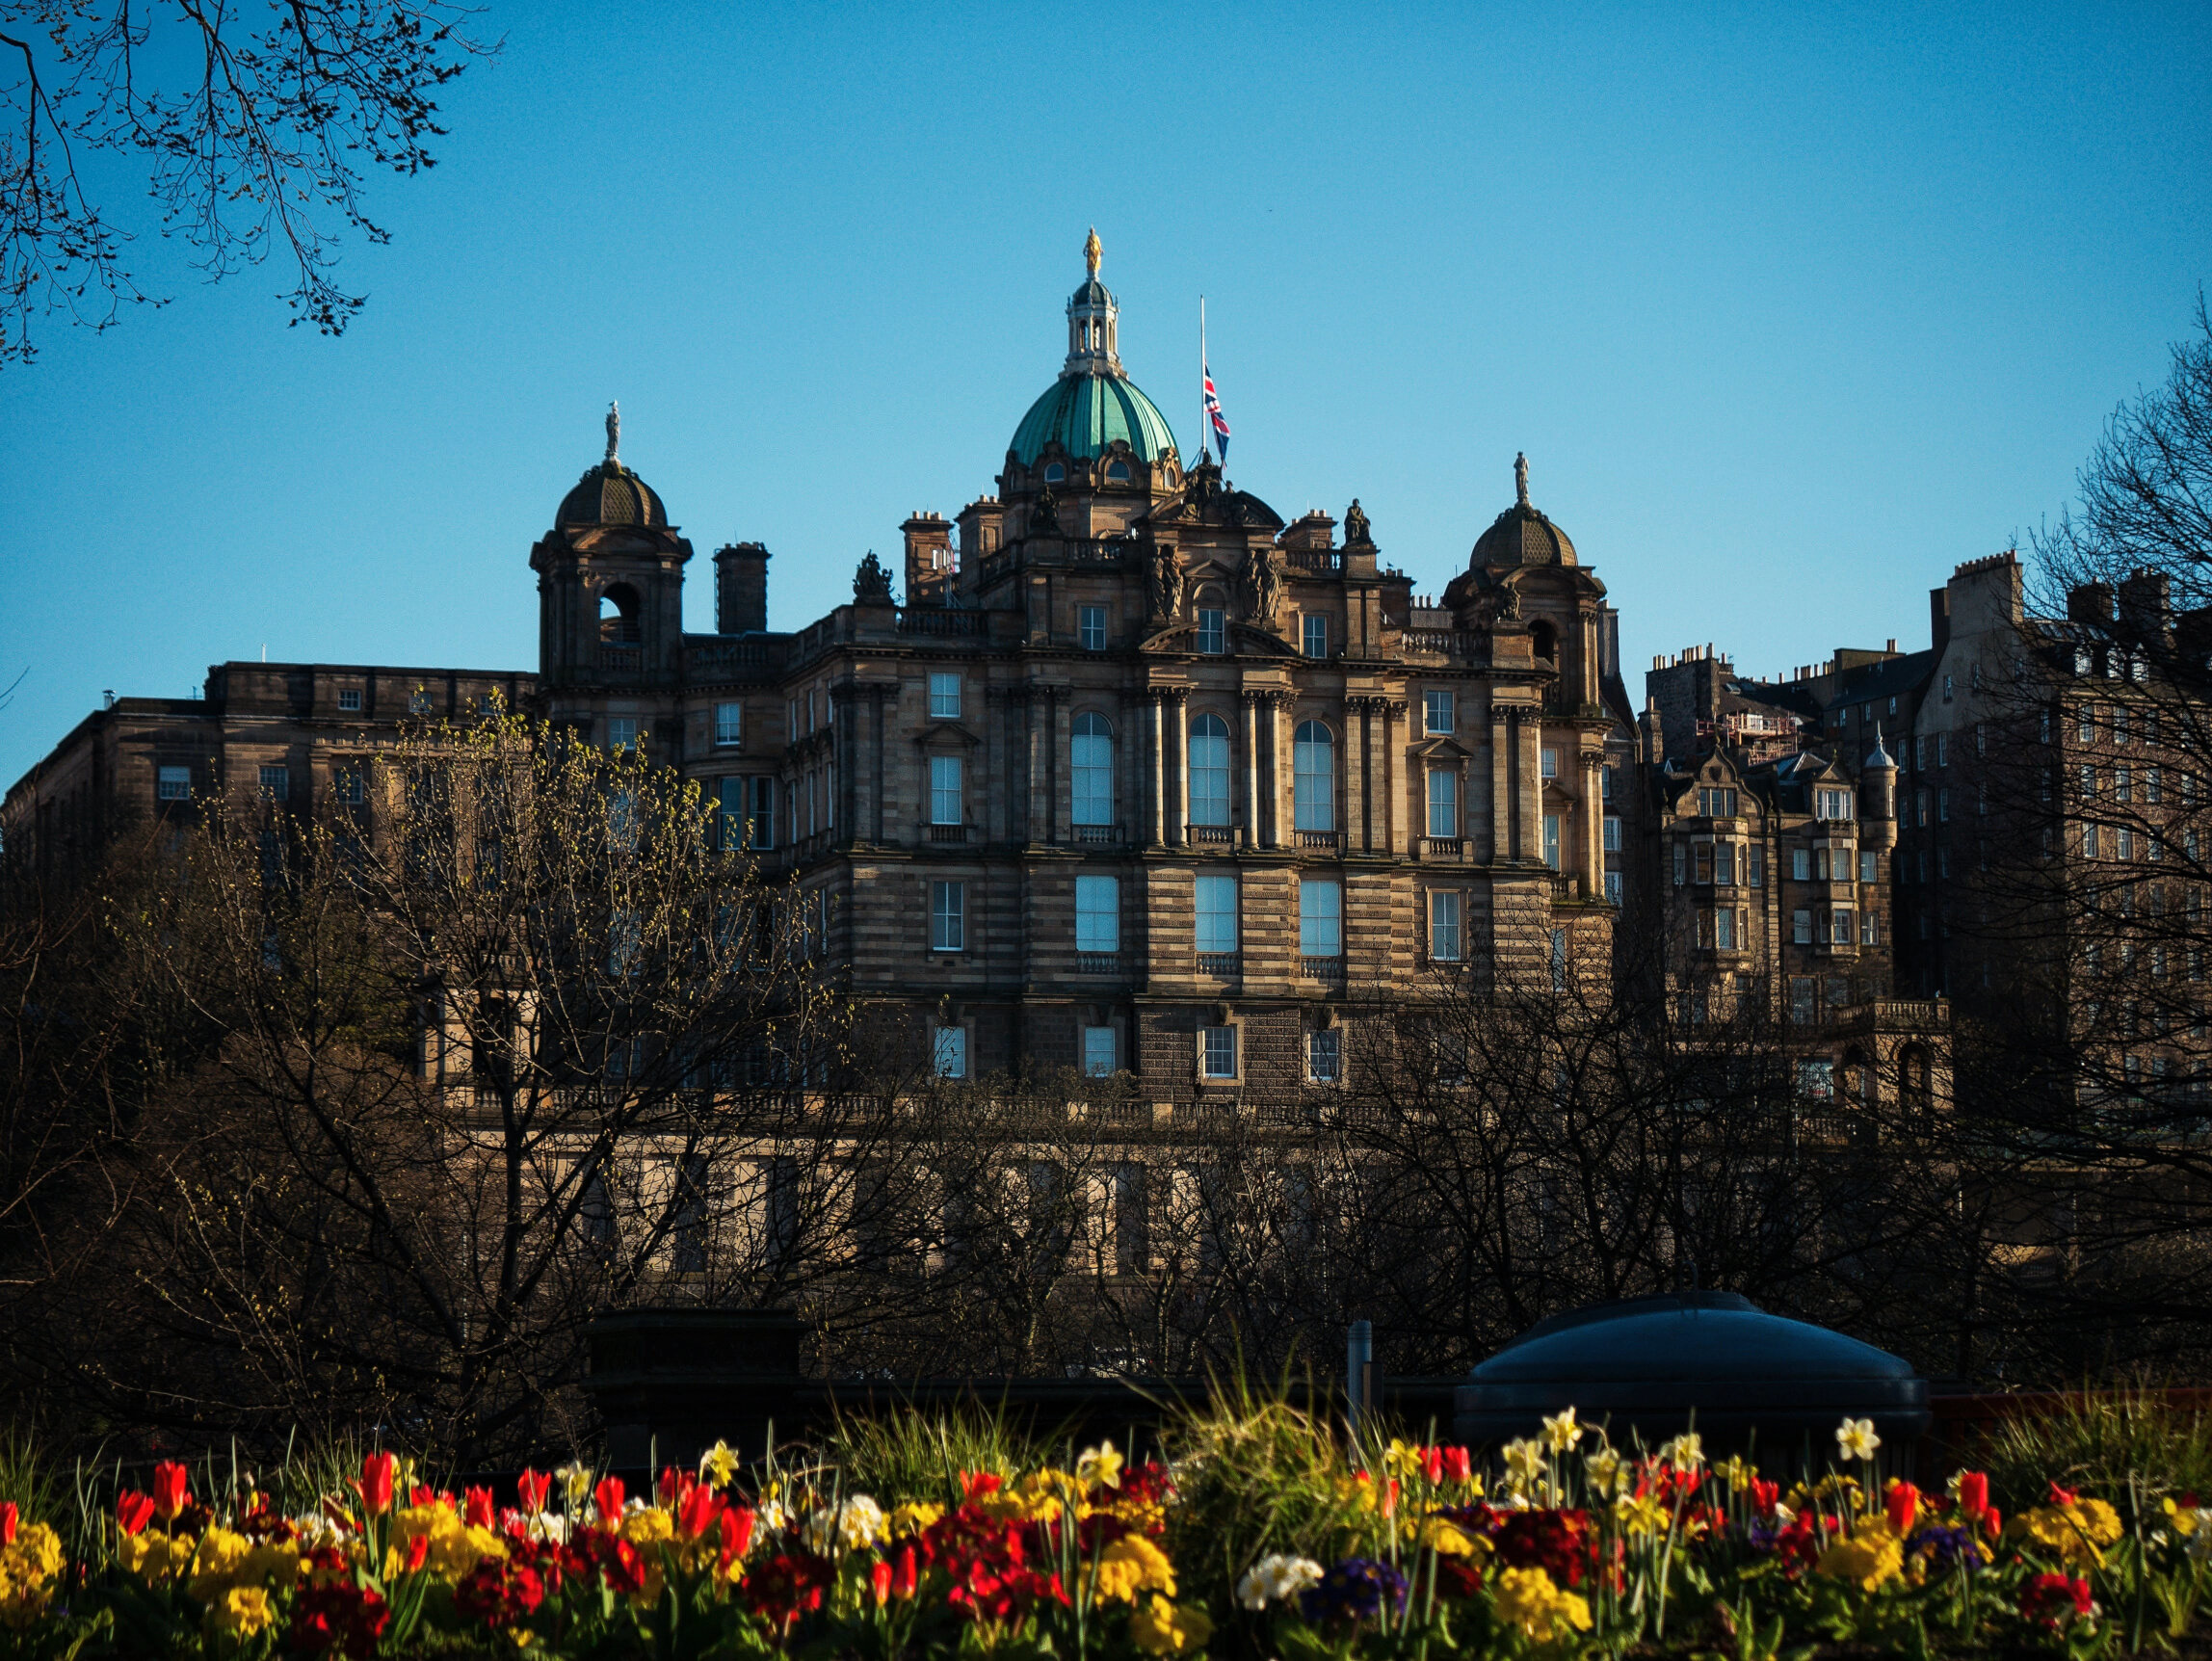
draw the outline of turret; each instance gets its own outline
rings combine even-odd
[[[1880,852],[1893,851],[1897,843],[1896,805],[1896,763],[1887,752],[1878,725],[1875,746],[1864,760],[1860,772],[1861,845]]]

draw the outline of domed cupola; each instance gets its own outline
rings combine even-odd
[[[1023,467],[1034,466],[1052,443],[1070,460],[1093,460],[1105,454],[1117,441],[1126,444],[1136,461],[1152,464],[1176,450],[1171,429],[1156,406],[1130,381],[1118,356],[1118,302],[1097,277],[1102,250],[1093,229],[1085,244],[1088,277],[1067,303],[1068,352],[1058,381],[1032,405],[1020,423],[1010,447],[1014,460]]]
[[[1500,514],[1476,541],[1469,562],[1470,568],[1548,565],[1574,567],[1578,562],[1570,539],[1530,502],[1526,455],[1515,455],[1516,503]]]
[[[556,528],[618,527],[667,528],[668,522],[664,505],[657,493],[619,459],[619,408],[611,404],[607,418],[607,449],[602,462],[587,470],[563,500],[555,517]]]

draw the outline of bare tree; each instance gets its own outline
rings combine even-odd
[[[474,58],[495,50],[461,32],[474,9],[446,0],[268,0],[256,8],[198,0],[17,0],[0,9],[0,359],[30,360],[34,319],[55,313],[98,330],[115,324],[124,303],[151,303],[124,264],[124,246],[133,236],[95,199],[108,157],[133,158],[145,166],[164,235],[182,236],[211,281],[277,255],[291,264],[293,321],[340,334],[365,300],[335,281],[336,252],[347,230],[382,244],[389,235],[367,212],[363,192],[369,171],[413,174],[434,164],[438,91]]]

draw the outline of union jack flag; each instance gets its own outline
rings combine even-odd
[[[1202,364],[1203,409],[1212,432],[1220,460],[1225,463],[1226,451],[1230,435],[1230,428],[1223,412],[1209,366]]]

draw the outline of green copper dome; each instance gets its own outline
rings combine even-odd
[[[1097,459],[1117,438],[1125,441],[1139,461],[1156,462],[1176,446],[1170,427],[1153,403],[1126,378],[1093,373],[1065,374],[1033,404],[1018,427],[1012,443],[1013,454],[1024,467],[1035,463],[1048,441],[1056,440],[1071,459]]]

